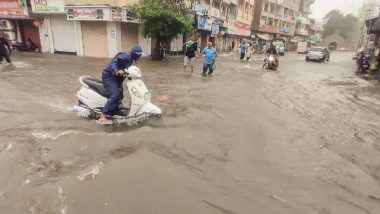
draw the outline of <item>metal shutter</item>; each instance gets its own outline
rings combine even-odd
[[[107,30],[107,23],[105,22],[87,21],[82,21],[81,24],[82,33],[84,56],[99,57],[108,57],[108,51]]]
[[[75,22],[66,20],[66,16],[51,16],[51,22],[53,38],[54,46],[54,51],[61,52],[66,52],[75,53],[76,51],[75,31],[74,30],[74,23]]]

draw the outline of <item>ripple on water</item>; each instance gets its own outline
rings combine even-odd
[[[62,131],[57,133],[51,132],[40,130],[36,130],[32,131],[32,134],[35,138],[45,140],[56,140],[61,137],[67,135],[71,134],[75,134],[79,132],[77,132],[72,130],[68,130]]]

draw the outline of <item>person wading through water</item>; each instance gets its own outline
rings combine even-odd
[[[0,32],[0,64],[1,62],[2,64],[4,57],[9,66],[10,64],[11,66],[10,52],[11,54],[11,48],[6,37],[7,37],[5,33],[4,32]]]
[[[191,73],[193,73],[193,69],[196,58],[199,58],[198,43],[197,45],[196,39],[197,39],[195,35],[194,34],[191,38],[191,40],[186,43],[186,52],[184,60],[184,73],[186,73],[186,68],[190,63]]]

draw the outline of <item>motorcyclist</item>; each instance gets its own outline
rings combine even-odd
[[[361,49],[358,51],[357,62],[357,70],[360,71],[362,70],[362,65],[364,61],[365,53],[363,49]]]
[[[364,50],[360,49],[357,54],[357,62],[359,65],[362,61],[365,54],[364,55]]]
[[[279,56],[276,48],[274,44],[271,44],[270,47],[266,52],[268,56],[273,55],[275,57],[276,67],[280,66],[279,65],[279,59],[278,55]]]
[[[107,121],[107,116],[111,117],[117,113],[120,109],[119,107],[123,98],[123,82],[125,79],[125,74],[124,69],[128,69],[132,65],[134,61],[136,61],[140,58],[143,53],[140,45],[135,45],[130,52],[120,52],[114,56],[110,62],[104,69],[102,73],[102,78],[104,86],[109,92],[109,96],[107,102],[102,110],[101,115],[98,122],[103,123]]]

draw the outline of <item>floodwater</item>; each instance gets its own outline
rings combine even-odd
[[[230,56],[220,56],[214,77],[202,78],[199,72],[201,68],[200,60],[193,75],[184,75],[182,71],[182,58],[174,57],[162,62],[153,62],[145,58],[136,64],[143,70],[143,79],[153,95],[154,101],[164,112],[161,127],[144,126],[136,127],[102,127],[91,121],[76,118],[70,110],[77,102],[74,92],[79,85],[77,78],[82,75],[100,76],[100,71],[108,60],[82,57],[20,53],[13,57],[14,66],[0,65],[0,213],[73,214],[87,213],[154,214],[180,213],[185,214],[255,214],[353,214],[380,213],[380,83],[363,80],[354,74],[355,65],[350,53],[334,53],[329,63],[305,62],[304,55],[288,54],[282,58],[279,72],[262,71],[260,57],[256,57],[254,61],[242,63]],[[168,95],[169,100],[161,103],[157,100],[160,95]]]

